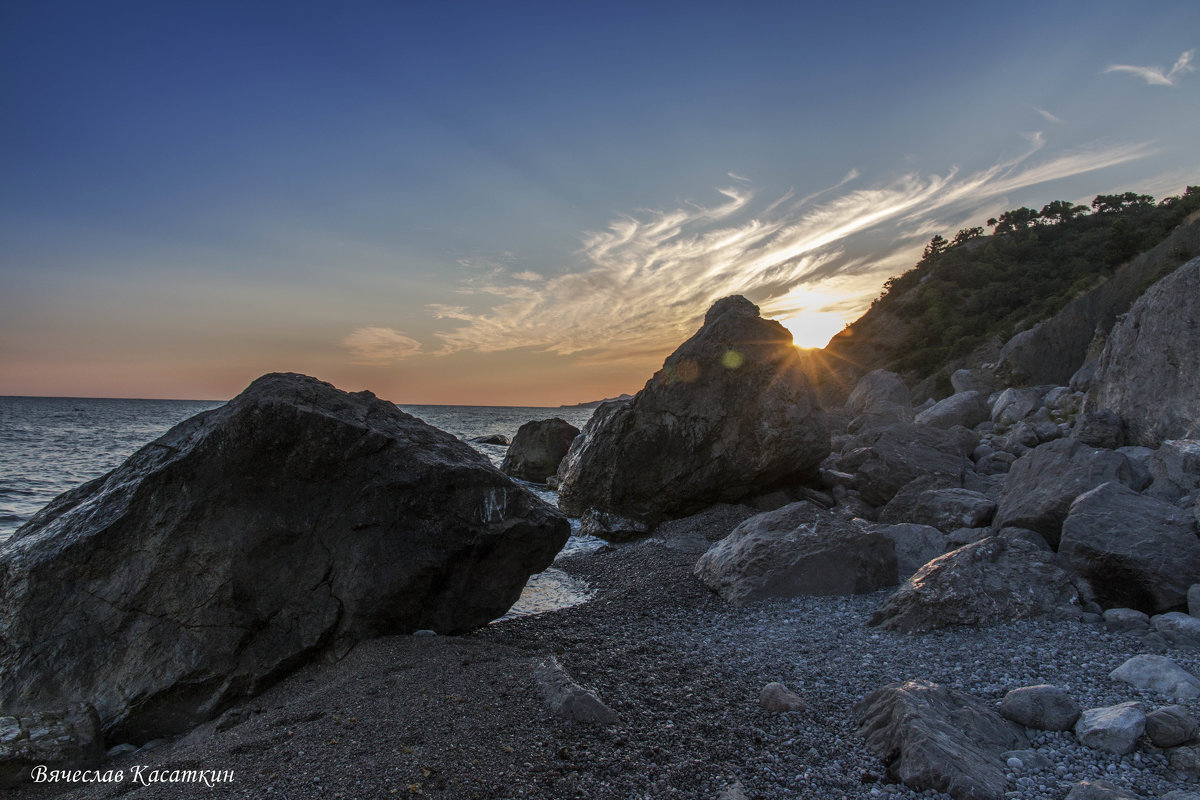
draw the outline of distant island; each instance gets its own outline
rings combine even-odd
[[[599,400],[590,401],[572,405],[561,405],[560,408],[595,408],[606,402],[617,401],[626,401],[632,399],[632,395],[624,393],[616,397]]]

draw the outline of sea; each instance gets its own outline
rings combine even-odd
[[[180,422],[196,414],[220,406],[221,402],[201,401],[23,397],[0,397],[0,543],[56,496],[117,467],[134,452]],[[507,447],[468,441],[497,434],[511,439],[524,422],[559,417],[581,429],[595,409],[588,407],[500,407],[425,405],[399,405],[402,410],[460,438],[489,458],[498,468]],[[503,619],[546,612],[585,601],[590,595],[587,586],[554,566],[532,577],[518,602]],[[558,557],[595,550],[603,541],[579,535],[579,520],[571,519],[572,536]],[[517,481],[552,505],[557,503],[557,494],[543,485]]]

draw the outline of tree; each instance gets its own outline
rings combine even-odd
[[[923,260],[928,260],[944,252],[948,249],[950,243],[939,234],[934,236],[926,247],[923,254]]]
[[[984,232],[984,228],[978,226],[959,230],[954,237],[952,244],[956,246],[970,240],[982,237]]]
[[[1133,192],[1126,192],[1122,194],[1099,195],[1092,201],[1092,207],[1099,213],[1116,213],[1128,210],[1154,207],[1155,199],[1149,195],[1140,195]]]
[[[988,219],[987,225],[994,226],[994,234],[1004,234],[1027,229],[1036,222],[1039,213],[1032,208],[1022,207],[1005,212],[997,218]]]
[[[1057,200],[1044,206],[1038,215],[1043,219],[1052,222],[1066,222],[1080,215],[1088,213],[1088,207],[1074,204],[1069,201]]]

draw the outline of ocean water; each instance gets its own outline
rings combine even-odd
[[[222,404],[215,402],[197,401],[0,397],[0,543],[56,496],[117,467],[135,451],[186,418]],[[399,406],[404,411],[463,439],[498,434],[512,438],[523,422],[559,417],[581,429],[594,409],[525,407]],[[507,616],[518,616],[560,608],[587,599],[587,588],[560,570],[553,568],[532,577],[523,595]],[[560,555],[591,551],[602,544],[601,540],[578,536],[578,520],[572,520],[572,537]],[[472,444],[498,467],[505,454],[505,446]],[[543,486],[520,482],[551,504],[556,504],[557,495]]]

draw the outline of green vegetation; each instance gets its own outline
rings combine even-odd
[[[1005,340],[1014,333],[1054,314],[1073,298],[1086,291],[1132,257],[1156,245],[1189,214],[1200,209],[1200,186],[1189,186],[1182,197],[1171,197],[1156,203],[1153,197],[1131,193],[1096,196],[1090,209],[1064,201],[1053,201],[1040,210],[1017,208],[987,221],[994,234],[984,237],[982,228],[963,229],[950,240],[934,235],[916,268],[889,280],[872,308],[886,309],[909,324],[909,334],[890,351],[895,354],[886,367],[921,380],[940,371],[947,361],[967,354],[996,335]]]

